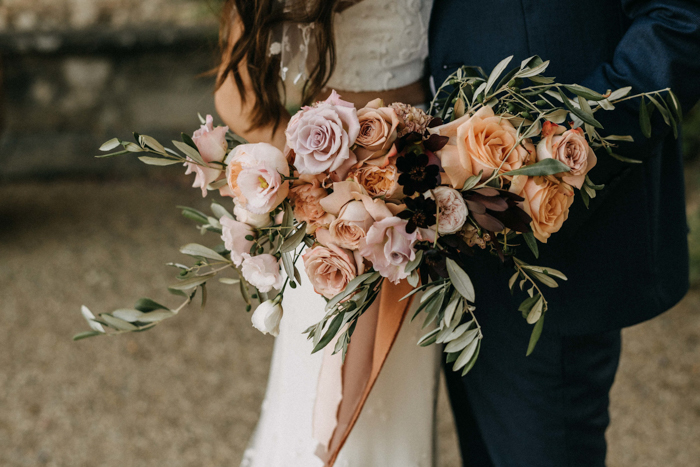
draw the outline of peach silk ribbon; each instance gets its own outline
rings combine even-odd
[[[395,341],[406,314],[413,300],[413,296],[403,301],[398,301],[413,289],[404,279],[397,285],[384,281],[378,298],[359,319],[347,351],[345,362],[343,364],[340,354],[332,355],[333,342],[326,347],[319,379],[313,417],[313,436],[319,443],[316,454],[325,464],[325,467],[332,467],[339,453],[355,424]]]

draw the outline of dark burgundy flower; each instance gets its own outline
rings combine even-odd
[[[448,273],[446,267],[446,256],[444,251],[430,248],[424,251],[423,257],[423,261],[420,272],[423,283],[427,283],[431,280],[437,280],[440,278],[448,278]]]
[[[396,166],[401,173],[399,177],[398,182],[403,188],[404,195],[411,196],[417,192],[421,194],[431,189],[436,187],[438,183],[439,169],[438,165],[429,164],[429,158],[426,154],[413,152],[409,153],[397,159]]]
[[[400,219],[408,220],[406,227],[406,232],[410,234],[414,232],[418,227],[427,228],[436,224],[436,217],[437,207],[436,203],[433,199],[425,198],[422,195],[415,198],[405,198],[406,209],[397,215]]]

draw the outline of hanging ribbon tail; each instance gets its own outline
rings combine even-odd
[[[316,454],[324,463],[325,467],[332,467],[342,447],[346,441],[356,422],[395,341],[413,297],[402,301],[398,301],[413,289],[405,280],[396,285],[384,280],[379,297],[358,321],[346,354],[345,363],[340,363],[340,354],[332,355],[330,351],[325,353],[319,380],[319,386],[314,411],[314,437],[319,443]]]

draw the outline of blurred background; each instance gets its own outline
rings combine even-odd
[[[154,332],[72,343],[71,335],[88,328],[78,310],[83,303],[97,313],[129,305],[143,295],[174,305],[178,300],[164,291],[175,275],[164,263],[183,260],[176,248],[199,238],[199,233],[173,206],[186,205],[207,211],[209,202],[187,187],[193,181],[180,168],[152,169],[130,158],[93,159],[101,143],[115,136],[126,140],[134,129],[166,142],[198,127],[197,112],[213,114],[213,77],[203,75],[215,65],[219,0],[0,0],[0,466],[237,466],[256,421],[265,386],[273,340],[254,331],[235,287],[213,284],[206,310],[193,306]],[[700,454],[700,363],[700,224],[700,110],[689,112],[684,130],[693,289],[678,306],[655,320],[624,330],[621,366],[612,393],[609,466],[684,467],[697,464]],[[439,404],[439,467],[460,466],[451,413],[442,387]]]

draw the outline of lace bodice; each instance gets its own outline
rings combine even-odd
[[[334,27],[337,56],[336,69],[327,86],[334,89],[357,92],[366,91],[380,91],[398,88],[420,80],[424,73],[424,63],[428,53],[427,37],[429,16],[433,0],[364,0],[336,15]]]

